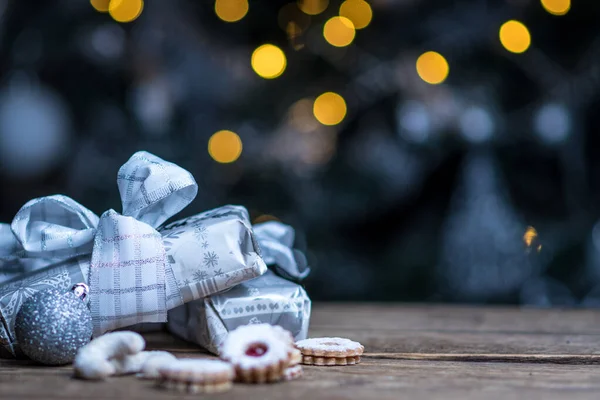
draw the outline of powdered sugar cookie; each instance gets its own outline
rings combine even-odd
[[[228,390],[232,387],[232,383],[234,376],[234,369],[231,364],[218,360],[196,359],[183,359],[174,361],[159,368],[158,372],[159,376],[158,385],[165,388],[194,393],[211,393],[222,392]]]
[[[177,361],[177,358],[172,354],[165,351],[149,351],[147,352],[141,352],[143,353],[147,353],[148,355],[146,359],[143,363],[137,375],[139,379],[155,379],[159,377],[159,369],[163,366],[165,366],[173,362]]]
[[[290,359],[289,366],[291,367],[297,365],[301,363],[303,358],[302,354],[300,350],[296,348],[293,348],[290,355]]]
[[[221,358],[232,363],[235,368],[237,380],[248,383],[255,383],[274,382],[280,380],[289,364],[291,355],[293,351],[293,342],[289,340],[283,329],[267,324],[257,324],[241,326],[230,332],[222,344],[220,353]]]
[[[280,337],[283,340],[287,342],[293,347],[294,345],[294,339],[291,333],[287,330],[277,325],[269,325],[272,327],[273,331],[277,333]]]
[[[294,339],[291,333],[280,326],[275,325],[273,328],[281,337],[285,341],[290,344],[289,352],[289,356],[290,360],[289,363],[289,367],[297,365],[302,362],[302,353],[296,348],[294,343]]]
[[[288,381],[293,380],[299,378],[303,375],[303,369],[301,365],[295,365],[290,367],[289,367],[284,370],[283,379],[284,380]]]
[[[325,337],[323,338],[315,338],[307,339],[296,342],[296,347],[302,352],[302,363],[310,365],[327,366],[353,365],[360,363],[360,356],[363,354],[364,348],[360,343],[344,338],[334,337]]]

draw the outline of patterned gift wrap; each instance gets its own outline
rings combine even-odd
[[[187,206],[196,197],[197,185],[191,174],[178,166],[146,152],[137,152],[122,166],[116,177],[123,208],[123,215],[111,209],[99,216],[67,196],[55,195],[31,200],[20,209],[10,225],[0,223],[0,272],[5,272],[0,278],[13,278],[0,284],[0,341],[4,352],[16,357],[19,352],[14,333],[14,319],[23,302],[38,291],[48,288],[67,290],[75,283],[84,282],[90,286],[90,304],[95,336],[107,331],[139,324],[166,322],[167,311],[186,302],[214,294],[261,275],[267,270],[254,235],[246,208],[239,206],[224,206],[163,226],[164,222]]]
[[[311,310],[311,302],[305,290],[299,285],[278,276],[273,272],[269,270],[262,276],[242,283],[223,293],[210,296],[205,299],[195,300],[169,311],[168,320],[168,328],[174,334],[188,341],[195,343],[216,354],[220,345],[226,336],[228,332],[241,325],[263,323],[281,326],[291,332],[296,340],[305,339],[307,335]]]
[[[160,230],[165,248],[167,259],[167,264],[171,266],[174,273],[174,282],[167,282],[167,286],[175,284],[178,288],[177,293],[182,297],[175,302],[168,298],[167,302],[171,301],[169,308],[223,291],[247,280],[252,279],[266,272],[267,268],[260,254],[260,248],[254,237],[247,210],[243,207],[229,205],[212,210],[169,224]]]
[[[239,206],[224,206],[169,224],[160,230],[165,248],[167,263],[166,284],[167,308],[173,308],[195,299],[199,299],[228,289],[246,280],[258,277],[268,269],[260,256],[260,251],[253,234],[246,209]],[[14,321],[22,303],[38,291],[50,288],[69,290],[73,284],[80,282],[88,282],[90,260],[89,256],[81,256],[38,270],[0,285],[0,343],[4,349],[0,356],[5,357],[19,355],[18,345],[15,341],[14,330]],[[133,325],[139,323],[139,317],[135,315],[123,320],[125,325]],[[101,294],[108,300],[116,298],[115,292]],[[127,293],[119,293],[120,298],[127,300]],[[127,288],[120,291],[127,292]],[[105,301],[101,298],[97,301]]]

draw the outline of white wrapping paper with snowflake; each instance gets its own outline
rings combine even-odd
[[[57,195],[31,200],[17,213],[11,225],[0,224],[0,271],[11,278],[0,285],[0,355],[14,357],[20,354],[14,331],[15,318],[23,302],[40,290],[54,288],[66,291],[76,283],[83,282],[90,286],[89,302],[95,336],[111,330],[142,323],[166,322],[168,310],[188,302],[226,290],[242,282],[262,275],[267,269],[254,236],[247,211],[242,206],[225,206],[166,225],[162,224],[189,204],[197,194],[197,185],[191,174],[180,167],[146,152],[137,152],[119,170],[117,181],[122,200],[123,214],[109,209],[100,217],[67,196]]]
[[[230,288],[244,281],[255,278],[266,271],[266,265],[260,256],[260,250],[252,231],[248,213],[244,207],[228,205],[171,223],[160,229],[165,247],[167,263],[173,266],[174,277],[184,304],[195,299],[203,298]]]
[[[291,332],[296,340],[306,339],[311,311],[311,301],[303,287],[298,282],[307,276],[310,271],[303,253],[293,248],[294,230],[289,226],[276,222],[268,222],[254,226],[255,235],[260,245],[264,259],[271,269],[260,277],[243,282],[227,291],[206,298],[192,301],[169,311],[168,327],[171,332],[184,339],[199,345],[216,354],[221,343],[230,331],[241,325],[264,323],[281,326]]]

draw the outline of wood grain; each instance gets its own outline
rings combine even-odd
[[[407,399],[548,399],[597,399],[600,393],[600,325],[600,313],[588,310],[541,310],[512,308],[386,305],[368,304],[315,304],[310,336],[342,336],[361,341],[367,348],[361,365],[344,367],[305,367],[305,376],[297,381],[267,385],[235,385],[233,391],[204,398],[233,399]],[[196,398],[200,396],[185,396],[155,388],[152,383],[129,377],[113,378],[104,382],[89,382],[73,379],[71,367],[54,368],[39,366],[24,360],[0,360],[0,399],[161,399]],[[198,348],[163,333],[146,334],[149,348],[170,350],[179,357],[212,357]]]

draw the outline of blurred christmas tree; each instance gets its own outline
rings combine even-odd
[[[561,0],[342,0],[256,1],[238,0],[106,0],[24,1],[0,2],[2,86],[0,94],[0,217],[7,222],[28,199],[56,192],[68,194],[98,213],[120,204],[114,178],[118,167],[137,149],[149,150],[192,171],[200,186],[199,198],[186,212],[197,212],[226,203],[246,204],[256,221],[279,219],[296,227],[314,269],[306,285],[315,299],[343,299],[520,302],[539,305],[598,303],[597,248],[589,241],[598,218],[600,141],[595,133],[600,76],[600,33],[597,28],[600,2]]]

